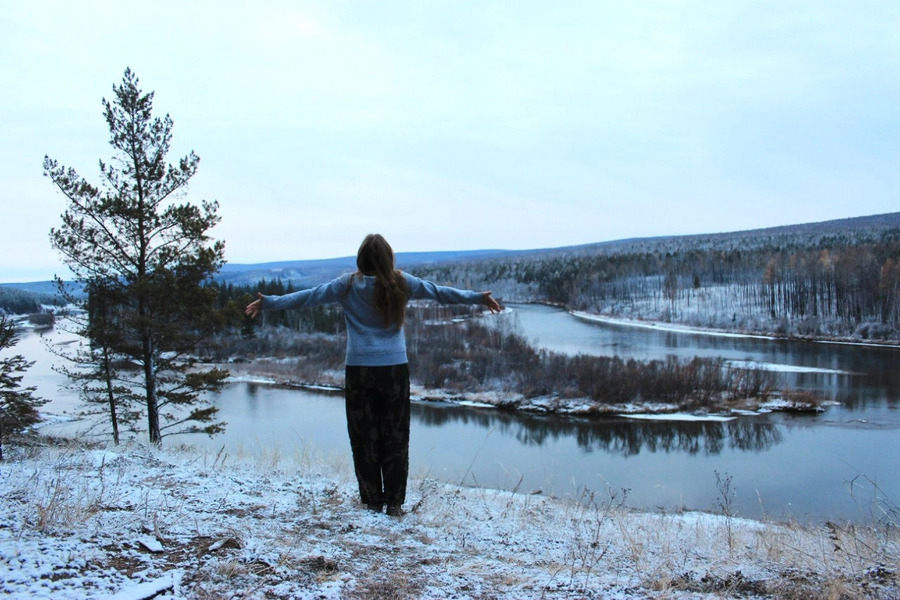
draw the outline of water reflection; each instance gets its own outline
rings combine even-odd
[[[654,421],[641,421],[618,418],[588,421],[584,420],[507,413],[491,410],[466,408],[450,405],[416,404],[412,411],[416,424],[428,427],[439,427],[454,423],[494,430],[527,446],[541,446],[548,442],[568,438],[574,439],[581,450],[587,453],[602,452],[625,457],[638,455],[643,452],[656,453],[686,453],[690,455],[718,455],[725,449],[746,452],[762,452],[783,441],[783,433],[765,417],[737,419],[725,422],[698,421],[688,422]]]

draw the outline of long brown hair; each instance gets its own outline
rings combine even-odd
[[[385,325],[401,327],[405,320],[405,310],[408,297],[408,288],[405,278],[395,267],[395,258],[392,248],[381,234],[368,234],[360,246],[357,257],[357,266],[360,273],[376,277],[373,300],[376,308],[384,320]]]

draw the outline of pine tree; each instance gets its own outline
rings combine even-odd
[[[115,154],[110,164],[100,161],[101,187],[95,187],[75,172],[45,155],[44,172],[69,201],[60,227],[51,230],[51,241],[79,282],[95,296],[88,323],[82,332],[96,348],[108,348],[98,356],[105,360],[115,355],[138,363],[142,370],[126,384],[142,396],[150,442],[159,444],[164,433],[201,432],[212,435],[222,430],[224,424],[214,422],[216,409],[202,402],[203,391],[220,389],[228,372],[216,369],[201,371],[192,356],[197,344],[213,332],[218,317],[213,307],[216,290],[208,283],[224,262],[224,243],[212,240],[207,232],[219,222],[218,203],[205,201],[200,205],[179,202],[198,167],[199,159],[192,151],[173,165],[165,162],[172,138],[173,121],[168,114],[162,119],[152,117],[154,93],[140,90],[138,77],[127,68],[120,86],[113,85],[114,100],[103,99],[104,112]],[[102,312],[97,312],[100,298],[96,294],[102,294]],[[111,374],[101,372],[100,381]]]
[[[115,349],[120,343],[118,322],[113,313],[111,304],[102,281],[92,281],[77,291],[58,278],[56,282],[59,296],[71,304],[80,305],[86,309],[83,313],[75,311],[59,322],[59,328],[79,335],[83,340],[73,349],[68,346],[61,348],[48,343],[46,347],[49,352],[66,360],[65,364],[52,367],[70,380],[69,388],[78,393],[87,407],[82,416],[87,418],[100,417],[99,425],[108,420],[114,443],[120,444],[120,432],[124,427],[136,433],[136,423],[142,414],[139,409],[142,398],[123,376],[121,366],[129,358]]]
[[[0,461],[3,461],[3,445],[11,435],[17,433],[41,420],[37,408],[47,401],[34,396],[35,387],[21,388],[22,374],[33,364],[20,355],[10,357],[0,359]],[[13,347],[18,341],[13,322],[0,313],[0,351]]]

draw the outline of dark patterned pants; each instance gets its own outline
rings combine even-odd
[[[405,500],[408,470],[410,419],[410,403],[409,370],[407,364],[380,367],[346,366],[345,395],[348,430],[361,501],[370,506],[379,508],[385,504],[400,507]]]

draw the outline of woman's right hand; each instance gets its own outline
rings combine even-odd
[[[498,313],[502,311],[502,307],[492,296],[492,291],[486,291],[482,293],[482,303],[493,313]]]

